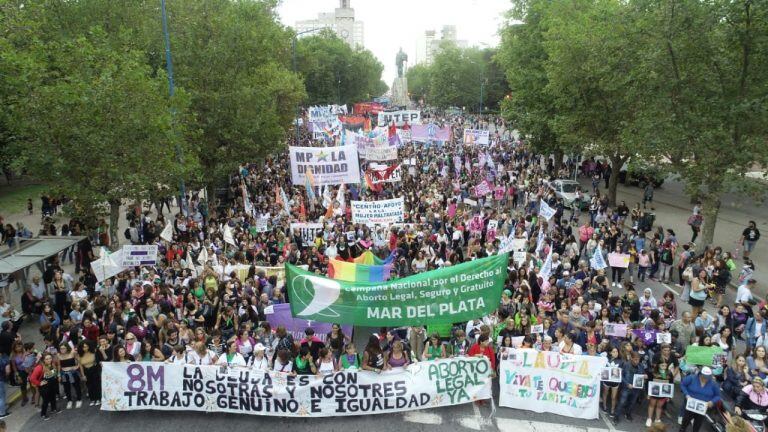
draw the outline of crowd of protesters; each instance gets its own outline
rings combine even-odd
[[[623,370],[621,382],[602,382],[601,409],[616,422],[632,419],[638,400],[648,400],[643,411],[648,426],[662,422],[669,398],[646,396],[646,390],[634,387],[633,376],[644,373],[648,381],[679,382],[682,393],[717,407],[723,397],[734,401],[737,411],[768,406],[763,380],[768,376],[766,309],[752,297],[754,265],[746,258],[760,236],[753,222],[745,231],[744,261],[717,246],[700,252],[694,243],[682,241],[673,230],[656,226],[652,208],[653,188],[643,193],[643,203],[610,205],[598,183],[611,174],[607,165],[593,159],[561,164],[533,152],[511,134],[500,119],[436,115],[430,120],[453,126],[454,140],[440,144],[406,143],[399,150],[403,181],[372,189],[364,184],[326,188],[311,202],[302,185],[292,185],[285,154],[242,166],[231,177],[226,194],[206,200],[195,193],[185,198],[184,211],[164,218],[162,211],[165,201],[150,210],[131,212],[124,240],[134,244],[158,244],[161,252],[157,266],[131,268],[99,284],[88,263],[95,258],[92,243],[109,239],[84,239],[77,248],[50,259],[42,276],[33,278],[25,288],[18,316],[0,297],[0,352],[10,371],[6,380],[22,389],[22,404],[36,404],[44,420],[61,410],[101,404],[100,363],[147,361],[269,369],[290,374],[327,374],[351,368],[377,372],[421,361],[457,356],[487,356],[495,369],[509,347],[518,346],[578,355],[599,355]],[[265,318],[265,307],[290,301],[282,283],[253,266],[305,265],[310,271],[326,275],[329,258],[350,260],[369,250],[380,257],[395,256],[391,277],[398,278],[496,254],[504,237],[526,239],[528,254],[521,262],[510,262],[507,281],[497,312],[466,323],[455,323],[449,335],[431,334],[421,325],[382,330],[371,336],[361,353],[337,324],[328,335],[317,335],[311,327],[296,340],[284,327],[272,328]],[[404,196],[406,210],[402,225],[370,227],[351,223],[351,200],[377,200]],[[567,207],[548,185],[551,180],[575,176],[593,179],[592,197],[582,193]],[[686,348],[693,345],[719,345],[727,354],[719,364],[701,368],[686,362]],[[21,314],[38,321],[43,345],[22,341],[17,332]],[[461,145],[463,127],[491,129],[491,146]],[[594,254],[629,253],[630,266],[593,269]],[[326,228],[311,241],[290,230],[291,221],[322,222]],[[699,430],[703,417],[678,406],[673,410],[682,429]],[[658,297],[642,285],[648,280],[674,283],[683,289],[681,300],[670,290]],[[472,196],[473,186],[486,179],[504,190],[500,195]],[[604,335],[606,324],[628,324],[626,336]],[[539,217],[540,200],[557,210],[549,221]],[[726,303],[724,295],[729,283],[739,285],[735,303]],[[271,224],[265,233],[254,230],[257,218],[268,216]],[[300,145],[323,145],[302,128]],[[234,246],[224,244],[224,224],[234,232]],[[551,254],[550,276],[539,276],[544,261]],[[165,242],[159,235],[170,223],[174,240]],[[81,232],[82,224],[72,219],[66,228],[73,233]],[[656,333],[670,333],[670,343],[657,343]],[[234,271],[237,265],[252,266],[244,278]],[[689,220],[694,236],[702,222],[698,216]],[[68,260],[77,266],[71,275],[61,266]],[[476,215],[483,221],[481,229],[469,229]],[[531,325],[543,324],[543,333],[531,333]],[[708,299],[716,306],[714,314],[705,309]],[[487,229],[490,220],[498,221],[495,231]],[[467,197],[478,205],[465,205]]]

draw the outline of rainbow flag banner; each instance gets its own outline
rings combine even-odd
[[[388,264],[393,259],[389,258],[385,260],[382,259],[373,254],[370,250],[366,250],[365,252],[358,257],[354,258],[354,263],[358,264],[373,265],[379,265]]]
[[[328,270],[328,278],[350,282],[380,282],[387,281],[390,277],[392,264],[374,265],[359,264],[333,259],[329,261]]]

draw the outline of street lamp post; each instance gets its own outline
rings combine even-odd
[[[480,89],[480,93],[479,108],[478,114],[482,115],[483,104],[483,100],[484,100],[483,96],[483,92],[485,84],[485,80],[481,81]]]
[[[324,29],[322,28],[312,28],[295,34],[292,40],[292,67],[294,74],[297,74],[296,46],[297,38],[300,35],[317,31]],[[297,100],[295,107],[295,131],[296,145],[299,145],[299,105]]]
[[[162,26],[164,38],[166,61],[166,65],[169,87],[169,98],[173,98],[175,91],[171,50],[169,34],[167,21],[166,2],[165,0],[161,0],[161,10]],[[184,213],[185,207],[185,183],[183,177],[179,179],[179,207],[181,212]],[[183,164],[183,160],[180,147],[177,141],[175,147],[176,153],[179,164]],[[173,108],[171,108],[171,115],[175,114]]]

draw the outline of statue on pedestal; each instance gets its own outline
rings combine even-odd
[[[408,58],[407,54],[400,48],[400,49],[396,56],[396,62],[398,73],[398,77],[400,78],[404,77],[405,67],[405,63],[407,62]]]

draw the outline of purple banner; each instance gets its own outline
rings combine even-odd
[[[305,336],[304,332],[306,328],[310,327],[315,331],[315,335],[324,342],[327,336],[331,331],[332,323],[324,323],[296,318],[293,317],[290,308],[290,303],[281,304],[273,305],[271,314],[268,307],[265,311],[265,315],[273,330],[281,325],[285,327],[288,332],[292,334],[294,340],[299,341]],[[350,338],[352,337],[353,326],[349,325],[342,325],[341,329],[344,334]]]
[[[449,141],[451,137],[451,129],[447,126],[440,128],[434,124],[428,124],[426,125],[411,125],[411,137],[412,141],[419,141],[423,142],[430,141]]]

